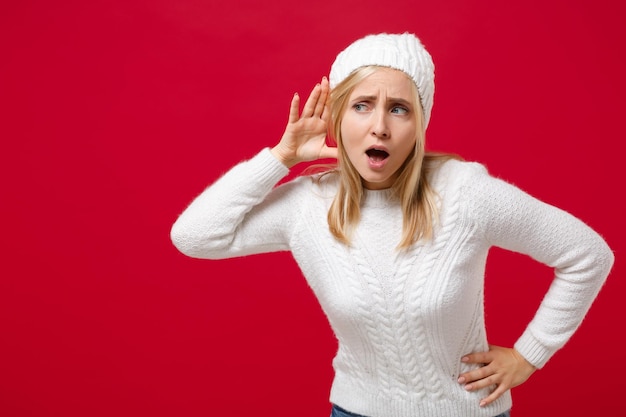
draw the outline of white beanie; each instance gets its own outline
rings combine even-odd
[[[407,33],[401,34],[391,34],[383,33],[368,35],[354,42],[341,52],[337,56],[331,67],[329,78],[330,87],[333,88],[340,83],[354,71],[360,67],[372,65],[393,68],[404,72],[413,80],[417,87],[424,115],[424,129],[428,125],[433,104],[434,86],[434,64],[431,56],[426,50],[419,39],[415,35]]]

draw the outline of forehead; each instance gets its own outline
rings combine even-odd
[[[355,86],[350,97],[355,97],[364,95],[371,96],[378,96],[382,94],[396,98],[401,98],[407,100],[413,100],[416,96],[416,88],[413,82],[404,72],[394,69],[380,67],[373,73],[365,78]]]

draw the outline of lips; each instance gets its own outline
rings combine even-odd
[[[383,170],[387,162],[390,155],[385,146],[375,145],[368,148],[365,152],[369,168],[375,171],[379,171]]]
[[[383,161],[387,158],[389,157],[389,153],[384,149],[374,147],[376,148],[371,148],[366,151],[366,153],[368,157],[371,161],[376,162],[378,163]]]

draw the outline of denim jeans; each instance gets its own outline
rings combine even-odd
[[[361,414],[352,413],[337,406],[333,404],[330,417],[366,417],[368,416],[359,415]],[[494,417],[510,417],[510,411],[507,411]]]

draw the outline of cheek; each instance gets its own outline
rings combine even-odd
[[[346,135],[342,131],[342,143],[344,151],[346,157],[349,162],[353,167],[358,168],[359,164],[359,155],[361,147],[359,145],[359,141],[357,137],[354,133],[350,134],[349,128]]]
[[[398,132],[400,132],[400,148],[408,153],[412,151],[416,147],[417,135],[416,129],[412,126],[408,126]]]
[[[350,120],[343,120],[340,131],[344,148],[348,154],[352,151],[359,142],[359,138],[357,126]]]
[[[416,139],[414,135],[410,135],[405,142],[404,149],[407,153],[410,153],[416,146]]]
[[[416,144],[416,140],[414,136],[409,138],[408,135],[405,139],[398,143],[398,146],[396,147],[397,155],[399,158],[398,163],[402,164],[409,158],[410,158],[413,153],[415,149]]]
[[[404,159],[405,160],[410,157],[413,152],[415,149],[416,144],[416,140],[414,139],[407,141],[407,143],[403,150],[405,152],[403,152],[405,156]]]
[[[353,165],[355,164],[357,159],[358,147],[356,143],[349,138],[348,139],[344,139],[344,145],[345,153],[347,157]]]

